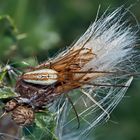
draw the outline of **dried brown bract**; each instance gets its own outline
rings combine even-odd
[[[27,125],[31,125],[33,122],[35,118],[34,112],[32,108],[31,107],[23,106],[19,106],[12,111],[12,115],[11,115],[13,120],[19,125],[25,125],[23,126]]]

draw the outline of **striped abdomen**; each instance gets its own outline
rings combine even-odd
[[[39,69],[41,70],[37,70],[25,73],[26,74],[23,74],[21,78],[26,82],[35,84],[44,85],[50,85],[56,82],[57,80],[58,82],[58,75],[56,71],[51,69]]]

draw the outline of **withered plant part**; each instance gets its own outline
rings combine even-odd
[[[127,12],[122,12],[122,8],[118,8],[113,12],[107,15],[105,14],[99,19],[94,22],[88,29],[82,37],[73,45],[55,57],[35,67],[29,69],[20,76],[16,83],[15,90],[19,95],[11,101],[7,103],[5,108],[7,112],[11,112],[13,120],[18,124],[23,125],[32,123],[34,119],[34,112],[42,110],[49,105],[53,103],[57,98],[64,94],[66,94],[76,89],[80,90],[83,96],[76,97],[74,103],[67,95],[68,100],[72,105],[75,110],[75,105],[79,103],[82,109],[85,109],[79,113],[75,111],[78,118],[79,117],[86,122],[87,127],[82,133],[76,136],[81,135],[94,127],[103,120],[108,120],[110,114],[122,98],[130,85],[133,78],[133,73],[135,70],[136,63],[133,63],[134,58],[136,53],[135,48],[137,41],[136,34],[131,27],[127,25],[126,21],[122,22]],[[67,124],[63,125],[64,117],[61,121],[57,121],[63,124],[59,126],[63,129],[65,126],[75,119],[71,119]],[[63,114],[68,114],[66,110],[63,108],[64,104],[61,109]],[[97,108],[102,112],[99,113],[96,112]],[[91,118],[91,122],[85,118]],[[93,117],[95,112],[98,114]],[[58,119],[61,118],[59,113]],[[59,134],[60,138],[63,135]],[[93,115],[92,118],[88,116]]]
[[[27,125],[31,125],[33,122],[35,118],[34,112],[32,108],[31,107],[23,106],[19,105],[21,106],[19,106],[12,111],[12,115],[11,115],[13,120],[19,125],[23,125],[23,126]]]

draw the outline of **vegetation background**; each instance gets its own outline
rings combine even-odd
[[[9,15],[13,19],[14,23],[18,30],[15,30],[15,33],[20,33],[19,38],[23,38],[19,41],[15,41],[14,38],[8,38],[10,37],[2,38],[0,35],[0,62],[5,64],[8,60],[12,63],[22,61],[30,62],[32,65],[34,57],[40,62],[41,62],[56,54],[57,51],[62,49],[70,45],[84,33],[88,27],[94,20],[96,16],[99,5],[101,5],[99,16],[100,17],[107,8],[110,7],[108,11],[110,11],[124,4],[126,8],[132,5],[131,12],[135,15],[132,16],[130,12],[130,20],[134,25],[137,24],[136,21],[140,22],[140,2],[132,0],[77,0],[42,0],[38,1],[32,0],[0,0],[0,15]],[[95,139],[96,140],[140,140],[140,81],[135,80],[132,84],[128,91],[126,95],[128,97],[123,99],[119,105],[114,111],[111,116],[112,116],[110,121],[104,125],[96,129],[94,134],[91,136],[91,140]],[[2,31],[4,27],[0,24],[0,31]],[[135,20],[134,16],[137,18]]]

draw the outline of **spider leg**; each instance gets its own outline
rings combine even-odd
[[[80,122],[78,114],[74,105],[69,95],[67,94],[65,94],[65,95],[70,103],[75,113],[78,123],[77,129],[79,129],[80,125]]]

